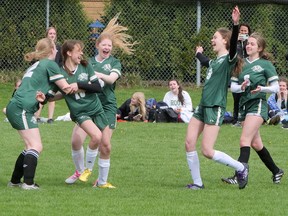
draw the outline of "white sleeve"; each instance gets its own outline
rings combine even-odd
[[[244,91],[241,89],[241,85],[236,84],[235,82],[231,82],[231,87],[230,88],[233,93],[241,93]]]
[[[184,98],[184,105],[186,106],[182,107],[186,110],[191,112],[192,110],[193,112],[193,106],[191,98],[188,92],[184,91],[186,92],[183,91],[182,93]]]
[[[279,86],[278,81],[274,81],[272,82],[271,82],[269,86],[265,87],[260,86],[262,87],[261,88],[260,92],[271,93],[277,93],[279,90]]]
[[[170,108],[171,100],[169,96],[169,92],[167,92],[164,97],[163,99],[163,103],[164,101]]]

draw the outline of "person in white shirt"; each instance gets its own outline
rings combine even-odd
[[[188,92],[183,90],[181,86],[177,80],[173,79],[168,82],[168,84],[170,91],[165,94],[163,101],[164,102],[176,112],[181,115],[180,116],[181,120],[186,123],[189,123],[193,113],[193,107],[191,98]]]

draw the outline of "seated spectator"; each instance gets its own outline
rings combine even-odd
[[[287,115],[288,108],[287,99],[288,99],[287,94],[287,90],[288,82],[286,78],[284,77],[280,77],[279,80],[279,92],[277,93],[271,94],[267,101],[268,105],[268,114],[270,118],[268,121],[268,124],[271,125],[277,125],[279,122],[284,120]]]
[[[175,111],[183,122],[188,123],[190,120],[192,116],[193,112],[193,107],[191,98],[188,92],[183,90],[178,81],[174,79],[173,79],[168,82],[168,84],[170,91],[165,94],[163,101],[164,102]]]
[[[117,113],[117,119],[120,119],[130,121],[145,121],[147,117],[146,116],[146,104],[145,97],[144,93],[140,92],[135,92],[132,96],[132,97],[128,99],[118,108]]]

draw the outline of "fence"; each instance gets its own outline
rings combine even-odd
[[[101,20],[105,25],[117,12],[121,12],[120,19],[121,24],[129,27],[129,32],[138,43],[134,56],[126,56],[119,52],[114,53],[120,58],[123,66],[123,78],[126,83],[139,83],[158,84],[164,83],[171,78],[175,77],[182,81],[201,85],[205,76],[205,69],[197,69],[197,62],[195,58],[195,47],[199,44],[203,45],[207,56],[214,58],[215,56],[210,45],[211,38],[218,26],[231,28],[231,12],[234,4],[228,3],[216,3],[212,5],[207,1],[171,1],[151,0],[111,0],[107,6]],[[41,0],[17,1],[8,0],[0,2],[1,20],[0,25],[1,31],[0,38],[1,42],[0,53],[0,73],[12,71],[22,71],[28,66],[23,60],[23,54],[32,49],[38,39],[44,37],[46,26],[56,26],[58,31],[58,40],[61,44],[65,39],[80,39],[86,42],[86,55],[93,55],[93,44],[88,40],[89,36],[88,25],[92,20],[88,19],[78,0],[67,0],[63,1],[51,0]],[[237,1],[241,11],[241,22],[249,23],[253,31],[261,32],[266,38],[268,51],[273,54],[278,75],[287,75],[287,62],[284,58],[288,51],[288,5],[277,1],[278,4],[258,4],[251,1],[243,1],[248,3],[242,4]],[[47,5],[49,9],[49,14],[47,14]]]

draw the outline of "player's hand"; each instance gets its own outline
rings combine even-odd
[[[197,45],[195,54],[199,53],[203,53],[204,50],[202,46],[198,46]]]
[[[257,88],[253,90],[251,90],[251,94],[255,94],[261,91],[261,86],[257,86]]]
[[[250,82],[248,81],[250,80],[245,80],[241,85],[241,90],[244,91],[245,91],[246,88]]]
[[[78,92],[79,88],[78,89],[78,84],[76,83],[70,83],[71,91],[71,93],[75,93]]]
[[[103,76],[102,75],[104,74],[94,71],[96,75],[98,78],[98,79],[102,79]]]
[[[234,24],[234,25],[238,25],[239,24],[240,16],[240,12],[238,6],[234,7],[234,8],[232,12],[232,17]]]
[[[45,101],[46,97],[44,93],[40,91],[37,91],[36,93],[36,97],[35,97],[37,101],[41,103]]]
[[[72,88],[69,86],[71,85],[68,86],[63,88],[62,90],[63,90],[65,94],[72,94],[73,92],[72,93]]]

